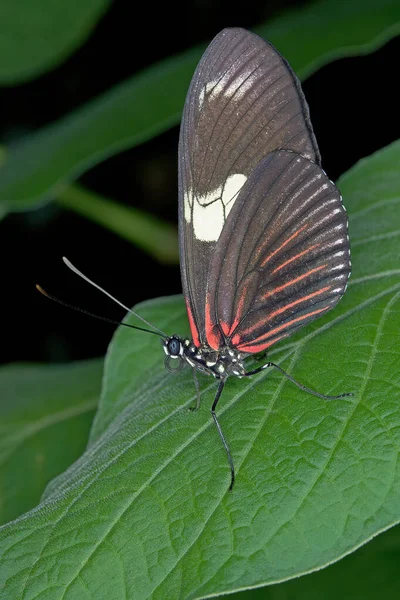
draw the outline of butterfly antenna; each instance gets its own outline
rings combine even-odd
[[[76,274],[107,296],[127,311],[135,316],[147,325],[153,329],[161,336],[165,338],[167,335],[162,331],[149,322],[144,318],[137,313],[126,306],[121,302],[104,289],[97,284],[91,280],[80,271],[65,257],[62,258],[67,267],[69,268]]]
[[[50,299],[62,305],[82,313],[106,322],[127,327],[146,332],[156,335],[161,336],[158,332],[129,324],[104,317],[91,312],[74,305],[68,303],[48,293],[38,284],[36,284],[36,288],[41,294]]]

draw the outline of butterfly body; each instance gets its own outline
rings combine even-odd
[[[225,380],[231,375],[241,377],[246,375],[246,370],[243,362],[247,355],[227,346],[217,351],[206,344],[197,347],[190,338],[182,338],[176,335],[174,335],[163,340],[163,348],[167,358],[168,359],[184,361],[190,366],[203,374],[210,375],[217,379]]]

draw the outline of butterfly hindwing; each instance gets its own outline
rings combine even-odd
[[[255,169],[242,189],[216,245],[210,265],[206,304],[206,333],[208,343],[215,348],[227,344],[244,352],[254,353],[264,350],[280,339],[289,335],[335,306],[345,291],[350,271],[350,255],[347,228],[347,216],[338,190],[318,165],[294,152],[277,151],[267,155]]]

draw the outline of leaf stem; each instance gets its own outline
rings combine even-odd
[[[145,212],[134,208],[124,206],[77,185],[67,186],[63,191],[57,193],[55,201],[64,207],[80,214],[109,229],[139,247],[160,262],[171,264],[178,263],[179,259],[177,236],[176,228],[172,225],[164,222]]]

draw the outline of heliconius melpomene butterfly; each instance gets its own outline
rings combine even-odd
[[[250,371],[246,370],[245,359],[268,348],[334,307],[344,294],[351,268],[347,216],[339,191],[321,168],[320,156],[310,120],[308,107],[298,80],[289,65],[273,46],[254,34],[240,28],[224,29],[215,37],[202,57],[193,77],[185,103],[179,141],[179,232],[182,281],[192,338],[170,337],[160,330],[150,331],[162,337],[167,369],[172,370],[171,360],[180,367],[187,363],[196,370],[215,377],[219,382],[211,412],[228,457],[231,471],[230,490],[234,485],[235,473],[232,457],[215,412],[216,407],[228,376],[248,377],[273,366],[302,389],[324,399],[335,399],[350,395],[326,396],[315,392],[297,382],[277,365],[269,362]],[[75,272],[86,277],[66,261]]]

